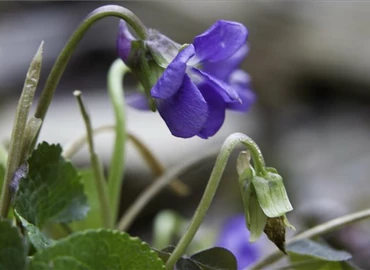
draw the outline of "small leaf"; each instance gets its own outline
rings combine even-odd
[[[285,189],[282,177],[278,174],[270,172],[267,172],[267,176],[263,177],[255,176],[252,181],[255,188],[257,194],[258,200],[262,209],[267,216],[272,218],[281,216],[293,209],[291,205]]]
[[[53,241],[45,236],[35,225],[29,223],[23,218],[15,211],[15,215],[19,218],[21,222],[23,227],[27,229],[27,235],[30,241],[37,250],[41,250],[46,248],[51,245]]]
[[[303,239],[305,240],[300,240],[287,245],[286,249],[289,253],[293,253],[312,257],[328,261],[344,261],[349,260],[352,256],[348,252],[336,250],[328,246],[312,241],[313,240]]]
[[[175,248],[176,247],[171,245],[161,250],[157,250],[154,248],[152,248],[158,255],[162,260],[165,264],[169,258],[174,250]]]
[[[203,270],[197,263],[192,260],[188,258],[181,258],[176,262],[175,269],[176,270]]]
[[[248,190],[249,196],[245,195],[246,197],[244,205],[244,208],[247,209],[248,213],[248,228],[250,232],[250,237],[249,241],[254,242],[258,240],[261,236],[263,232],[266,225],[267,220],[267,216],[265,214],[262,210],[259,204],[255,190],[252,184],[250,182]]]
[[[52,268],[53,270],[78,269],[101,269],[118,270],[122,269],[139,270],[147,269],[154,270],[164,269],[165,267],[162,261],[154,251],[145,243],[138,238],[132,237],[125,233],[117,231],[102,229],[96,229],[76,233],[55,243],[55,244],[44,250],[37,252],[31,262],[29,270],[48,270]]]
[[[62,150],[59,145],[50,145],[44,142],[34,151],[28,161],[29,167],[29,172],[27,176],[20,181],[19,189],[15,201],[16,212],[30,223],[35,225],[41,229],[46,222],[63,222],[67,223],[71,221],[80,219],[86,216],[88,209],[87,200],[80,182],[80,176],[71,163],[64,160],[61,155]]]
[[[18,228],[12,226],[9,220],[1,220],[0,223],[0,269],[7,269],[22,270],[26,269],[27,263],[27,251],[24,240],[22,238]]]
[[[237,261],[234,255],[228,250],[224,248],[220,247],[213,247],[190,256],[190,259],[194,261],[204,270],[222,270],[220,269],[237,270]]]

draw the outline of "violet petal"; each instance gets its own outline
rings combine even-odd
[[[119,27],[119,31],[116,44],[119,57],[125,62],[127,62],[131,49],[131,42],[135,39],[130,32],[125,21],[124,20],[120,20]]]
[[[242,214],[228,219],[222,228],[216,245],[217,246],[223,247],[229,250],[233,253],[237,260],[238,265],[238,269],[244,269],[248,266],[256,262],[260,257],[260,248],[258,244],[254,243],[255,244],[249,243],[249,232],[246,227],[245,222],[245,218]]]
[[[249,75],[245,72],[241,70],[236,70],[231,74],[230,79],[230,84],[233,88],[238,94],[240,98],[241,102],[235,101],[231,102],[227,102],[226,106],[227,106],[228,109],[239,111],[243,111],[243,112],[247,111],[256,100],[256,96],[255,94],[251,89],[250,83],[250,79]]]
[[[210,85],[206,83],[202,83],[204,84],[198,85],[198,87],[202,94],[208,105],[208,110],[209,112],[208,117],[203,127],[197,135],[202,138],[206,139],[209,137],[214,135],[221,127],[224,121],[225,117],[225,104],[224,100],[220,94]]]
[[[228,58],[232,56],[247,40],[248,32],[245,26],[239,23],[229,21],[219,20],[210,27],[207,31],[200,35],[196,36],[193,43],[195,48],[196,55],[200,62],[205,61],[213,62],[217,62]]]
[[[242,62],[246,56],[249,50],[248,46],[245,44],[237,50],[237,52],[229,58],[226,59],[219,62],[208,62],[206,61],[202,63],[203,68],[202,70],[207,73],[219,79],[219,80],[228,81],[229,77],[233,71],[235,71]]]
[[[209,84],[224,98],[225,102],[231,102],[240,100],[238,95],[237,93],[231,86],[224,82],[196,68],[191,68],[191,70],[196,77],[197,75],[200,79],[198,84],[203,83],[207,83]]]
[[[139,92],[135,92],[133,93],[132,93],[125,95],[125,100],[128,105],[134,108],[141,110],[150,110],[149,103],[148,105],[148,100],[145,95]]]
[[[158,110],[173,135],[178,137],[187,138],[197,135],[202,128],[206,121],[208,116],[208,106],[200,91],[192,81],[191,81],[189,76],[185,73],[183,80],[183,82],[176,93],[171,97],[164,100],[158,99],[156,101]]]
[[[187,65],[186,64],[189,59],[194,55],[194,46],[190,44],[185,48],[178,53],[174,60],[170,63],[156,83],[151,90],[151,94],[154,98],[163,99],[167,99],[174,95],[178,91],[182,84],[186,70]]]

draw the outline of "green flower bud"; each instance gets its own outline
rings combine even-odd
[[[256,241],[264,232],[268,237],[282,252],[286,253],[285,248],[285,227],[294,228],[288,221],[285,214],[293,209],[288,198],[283,182],[282,177],[277,173],[276,169],[267,167],[264,172],[255,172],[250,163],[251,156],[249,151],[244,151],[239,154],[237,161],[237,170],[239,177],[239,183],[242,195],[247,228],[250,230],[250,242]]]

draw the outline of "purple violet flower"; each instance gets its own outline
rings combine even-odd
[[[243,269],[256,262],[260,258],[261,254],[260,246],[256,243],[250,243],[248,239],[249,239],[249,232],[245,224],[245,219],[244,215],[238,215],[228,219],[225,223],[222,228],[215,246],[217,246],[225,248],[232,252],[237,259],[238,269]]]
[[[150,96],[154,99],[156,107],[173,135],[178,137],[187,138],[197,136],[205,139],[215,134],[221,127],[224,121],[226,109],[241,111],[246,111],[255,100],[255,96],[250,87],[250,82],[248,74],[241,70],[237,69],[247,54],[248,50],[246,43],[248,33],[246,28],[241,23],[219,20],[204,33],[195,37],[193,44],[181,46],[155,31],[155,38],[150,38],[145,42],[158,66],[165,70],[152,85]],[[121,23],[117,43],[119,56],[129,65],[135,57],[131,45],[135,39],[128,31],[125,23]],[[142,109],[148,107],[148,101],[144,94],[129,100],[130,105]]]

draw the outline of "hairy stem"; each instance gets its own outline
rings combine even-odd
[[[345,226],[365,219],[370,218],[370,209],[367,209],[360,211],[343,216],[329,221],[316,226],[297,235],[288,241],[287,240],[287,245],[303,239],[313,238],[335,230]],[[275,262],[285,255],[278,250],[276,252],[272,253],[255,264],[249,267],[248,266],[248,270],[255,270],[262,269],[267,266]]]
[[[90,158],[96,184],[96,188],[99,196],[100,209],[102,217],[102,222],[106,228],[112,228],[114,227],[111,216],[111,208],[109,203],[107,185],[104,175],[101,163],[96,153],[94,148],[93,137],[93,133],[90,118],[82,100],[82,95],[80,91],[75,91],[74,94],[76,96],[80,109],[86,127],[88,144],[89,146]]]
[[[175,249],[169,258],[166,264],[166,270],[172,270],[176,262],[184,253],[204,219],[204,218],[213,199],[230,155],[232,151],[238,143],[242,143],[250,150],[253,161],[256,168],[256,172],[265,173],[265,163],[262,155],[256,143],[246,135],[240,133],[236,133],[229,136],[225,141],[218,156],[202,198],[185,233],[177,245]]]

